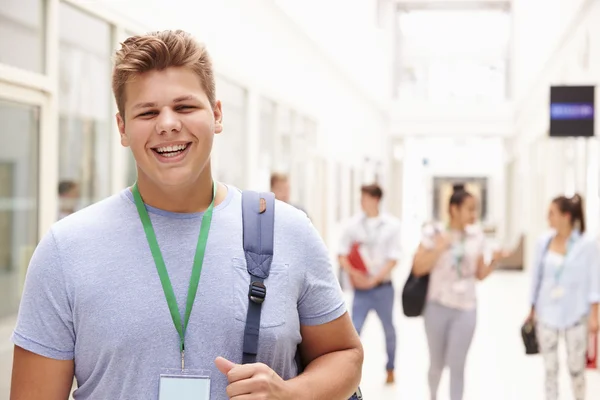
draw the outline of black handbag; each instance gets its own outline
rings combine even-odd
[[[429,274],[422,276],[417,276],[411,271],[403,288],[402,297],[402,303],[404,315],[408,317],[416,317],[421,316],[425,307],[427,296],[429,281]]]
[[[521,329],[521,333],[523,342],[525,347],[525,353],[528,355],[534,355],[539,353],[539,348],[534,321],[526,321],[523,325]]]

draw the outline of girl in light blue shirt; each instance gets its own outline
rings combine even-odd
[[[532,309],[528,319],[535,320],[540,351],[543,355],[546,372],[546,400],[559,400],[558,381],[559,359],[557,354],[559,335],[564,333],[567,351],[567,362],[572,381],[575,400],[585,400],[585,370],[589,333],[598,333],[598,304],[600,300],[600,253],[595,239],[584,235],[585,229],[585,221],[581,196],[576,195],[571,198],[561,196],[554,199],[550,206],[548,216],[549,225],[554,231],[541,237],[537,244],[533,273],[531,296]]]

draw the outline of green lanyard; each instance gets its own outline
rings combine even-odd
[[[174,325],[180,337],[181,365],[183,371],[185,364],[185,336],[192,309],[196,296],[200,278],[207,241],[211,223],[217,186],[213,181],[213,195],[211,203],[203,215],[201,227],[194,259],[191,277],[188,291],[184,323],[182,323],[177,301],[173,289],[156,237],[151,221],[138,189],[137,181],[132,189],[135,202],[147,239],[150,249],[152,253]]]

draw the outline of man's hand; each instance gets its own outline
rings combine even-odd
[[[375,278],[369,276],[364,274],[357,271],[357,273],[351,275],[351,281],[354,288],[360,290],[368,290],[373,288],[378,284]]]
[[[299,396],[291,394],[286,382],[265,364],[259,363],[241,365],[235,364],[219,356],[215,361],[215,364],[221,373],[227,376],[229,384],[226,390],[228,398],[234,400],[290,400],[299,398]]]

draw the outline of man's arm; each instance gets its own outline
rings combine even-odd
[[[291,393],[299,394],[298,398],[304,398],[314,400],[347,400],[357,389],[361,379],[363,359],[363,349],[359,338],[348,314],[347,312],[339,318],[326,324],[314,326],[301,326],[302,341],[300,345],[300,352],[303,362],[306,367],[303,373],[297,377],[287,381]]]
[[[10,400],[68,400],[73,383],[74,371],[74,364],[72,360],[56,360],[44,357],[15,346],[14,352],[12,378]]]

